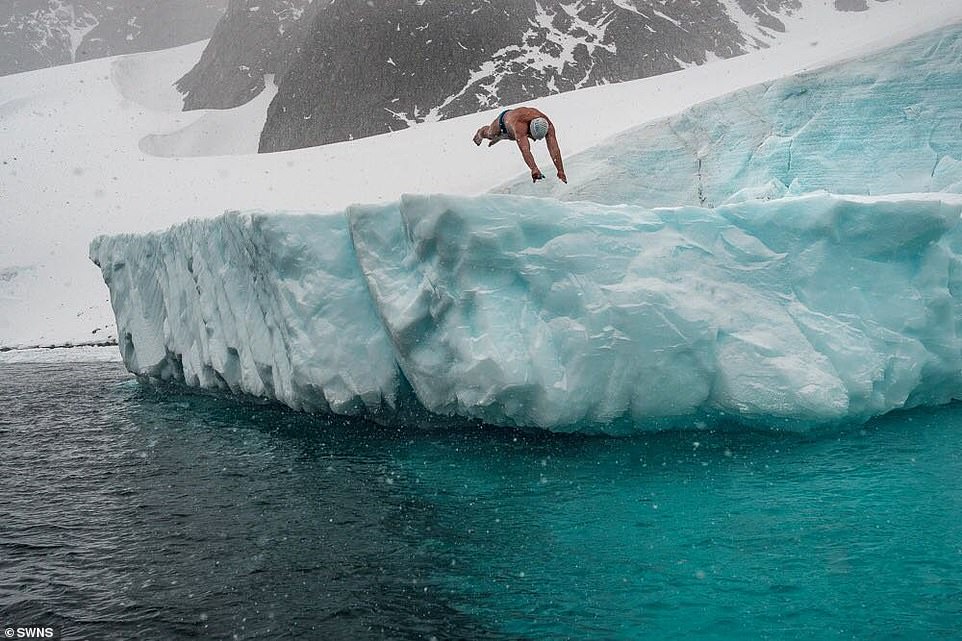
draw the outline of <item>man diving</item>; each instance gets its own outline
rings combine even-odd
[[[545,138],[550,156],[557,170],[557,177],[563,182],[567,183],[561,154],[557,140],[554,125],[546,115],[537,109],[529,107],[521,107],[504,111],[489,125],[479,128],[474,136],[474,143],[480,146],[484,139],[490,140],[489,147],[504,139],[516,141],[526,164],[530,167],[533,183],[544,178],[531,152],[529,139],[537,141]]]

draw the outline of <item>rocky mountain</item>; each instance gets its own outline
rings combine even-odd
[[[178,83],[188,109],[232,107],[247,101],[263,88],[264,74],[274,74],[279,90],[269,110],[259,149],[266,152],[316,145],[375,134],[577,88],[639,78],[705,62],[710,57],[729,57],[765,44],[783,26],[777,16],[798,7],[800,0],[563,0],[549,3],[538,0],[315,0],[231,0],[199,64]]]
[[[441,119],[582,87],[639,78],[703,62],[711,55],[729,57],[743,51],[746,41],[719,0],[673,2],[670,9],[657,0],[584,0],[544,3],[534,0],[397,0],[384,3],[334,3],[317,10],[301,41],[300,52],[292,58],[280,81],[279,92],[270,107],[260,144],[261,151],[274,151],[376,134],[421,122]]]
[[[15,73],[106,56],[168,48],[208,38],[224,12],[228,0],[5,0],[0,6],[0,75]]]
[[[198,64],[178,82],[186,109],[229,108],[243,104],[263,91],[266,74],[273,74],[278,87],[261,135],[260,152],[270,152],[348,140],[588,86],[632,80],[739,54],[774,42],[784,30],[783,18],[807,4],[824,0],[166,0],[8,0],[9,9],[0,9],[0,50],[15,54],[3,58],[7,73],[46,65],[169,46],[213,35]],[[862,11],[883,0],[832,0],[839,11]]]
[[[178,82],[178,87],[185,95],[185,109],[230,108],[246,103],[264,89],[264,76],[269,73],[281,78],[303,50],[302,43],[316,14],[326,3],[307,0],[232,0],[214,31],[211,41],[196,66]],[[349,0],[344,6],[352,6],[358,0]]]

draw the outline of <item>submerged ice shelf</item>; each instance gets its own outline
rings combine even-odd
[[[390,419],[410,390],[430,413],[553,430],[618,433],[701,424],[722,416],[764,425],[802,429],[819,424],[866,420],[890,410],[962,399],[962,101],[962,27],[955,25],[866,59],[744,90],[622,135],[567,160],[571,185],[506,184],[503,195],[468,197],[411,195],[387,206],[356,206],[331,214],[236,212],[147,235],[96,238],[89,249],[111,292],[124,362],[137,375],[271,398],[295,408]],[[549,188],[552,199],[526,196]]]
[[[114,302],[125,363],[136,374],[276,399],[296,409],[390,417],[405,381],[430,412],[546,429],[620,432],[685,425],[718,415],[797,426],[865,419],[899,407],[946,402],[962,392],[962,261],[962,200],[922,196],[863,198],[818,195],[739,203],[713,209],[694,207],[651,209],[496,195],[477,197],[407,196],[393,206],[354,206],[342,215],[234,213],[145,236],[100,237],[91,246],[91,257],[100,265]]]

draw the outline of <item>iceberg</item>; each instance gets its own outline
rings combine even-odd
[[[89,252],[109,288],[125,366],[140,377],[273,399],[299,410],[362,416],[387,423],[404,416],[410,402],[431,417],[457,417],[505,426],[610,434],[703,426],[733,419],[743,424],[798,430],[867,420],[895,409],[945,403],[962,397],[962,107],[962,27],[956,25],[865,59],[741,91],[603,142],[567,161],[571,185],[509,183],[495,193],[477,196],[405,195],[392,204],[357,205],[332,213],[234,212],[145,235],[101,236],[92,241]]]
[[[947,402],[962,393],[962,226],[962,199],[945,196],[845,197],[823,193],[716,207],[647,208],[503,195],[470,197],[409,195],[392,205],[355,206],[336,214],[231,213],[144,236],[100,237],[91,244],[91,257],[101,267],[117,316],[124,362],[137,375],[275,399],[297,409],[360,415],[389,420],[408,389],[429,413],[552,430],[619,433],[695,425],[722,417],[795,429],[869,418],[897,408]]]

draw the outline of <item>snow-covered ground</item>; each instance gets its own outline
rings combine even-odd
[[[100,60],[0,78],[0,221],[0,349],[100,342],[117,338],[114,320],[100,272],[87,258],[89,241],[98,234],[157,230],[193,217],[209,218],[231,209],[334,211],[356,202],[393,202],[402,193],[480,194],[526,170],[516,150],[509,145],[477,149],[470,140],[476,127],[495,118],[496,111],[417,127],[373,138],[275,154],[254,154],[271,92],[242,107],[227,111],[181,112],[173,83],[199,58],[203,42],[167,51]],[[838,13],[828,0],[811,4],[788,22],[788,34],[771,49],[654,78],[549,97],[535,103],[554,119],[567,158],[627,129],[745,86],[868,53],[924,32],[962,20],[962,3],[957,0],[890,0],[864,12]],[[542,144],[536,154],[542,166],[551,167]],[[576,183],[580,176],[569,172],[569,182]]]

